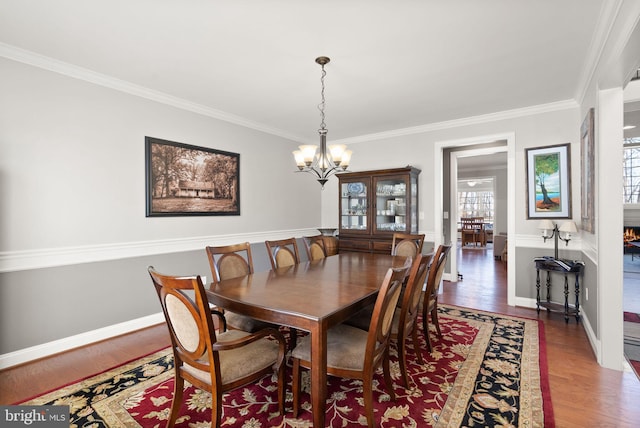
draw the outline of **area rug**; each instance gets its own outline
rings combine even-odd
[[[624,319],[623,325],[624,337],[624,353],[631,366],[640,380],[640,315],[632,312],[624,312],[623,320]]]
[[[391,368],[396,401],[391,401],[386,389],[381,370],[374,376],[374,403],[376,424],[381,427],[414,427],[421,426],[455,427],[486,426],[519,427],[555,427],[549,391],[543,325],[538,321],[457,307],[441,305],[439,318],[443,336],[439,338],[431,331],[433,350],[429,355],[420,330],[421,350],[425,365],[418,364],[414,350],[409,346],[407,359],[412,385],[408,390],[402,387],[396,349],[391,349]],[[171,351],[165,349],[105,372],[77,382],[22,403],[32,405],[70,405],[71,427],[163,427],[167,420],[173,393],[173,364]],[[303,376],[302,410],[298,419],[291,416],[292,401],[290,378],[287,388],[287,414],[278,416],[275,377],[267,376],[256,383],[225,394],[222,427],[312,427],[309,394],[309,376],[306,370]],[[329,377],[326,416],[327,426],[336,427],[366,425],[363,409],[362,382]],[[188,385],[176,427],[200,428],[210,425],[210,396]]]
[[[623,320],[626,322],[640,323],[640,314],[635,313],[631,312],[624,312],[623,315]]]

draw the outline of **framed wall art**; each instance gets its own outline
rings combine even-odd
[[[582,124],[580,133],[581,143],[581,229],[595,234],[594,203],[594,170],[595,166],[594,153],[594,109],[590,108]]]
[[[146,198],[146,217],[170,216],[240,215],[239,174],[239,154],[164,140],[145,136]]]
[[[527,219],[552,219],[571,218],[570,144],[556,145],[526,149],[527,193]]]

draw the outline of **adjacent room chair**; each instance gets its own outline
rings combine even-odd
[[[327,333],[327,371],[328,375],[362,380],[365,412],[369,427],[375,427],[373,407],[373,376],[376,369],[382,364],[385,382],[390,396],[395,402],[395,396],[391,379],[389,365],[389,343],[393,316],[402,286],[403,281],[411,265],[411,260],[407,258],[407,263],[402,268],[394,269],[389,269],[382,283],[375,305],[368,332],[360,329],[343,324],[338,325],[330,329]],[[311,354],[310,337],[301,338],[299,345],[292,351],[293,373],[293,416],[297,417],[300,407],[301,367],[311,368]]]
[[[421,253],[424,242],[425,234],[409,234],[397,232],[393,234],[391,255],[410,257],[414,258]]]
[[[266,241],[265,242],[271,264],[273,270],[283,267],[299,264],[301,260],[298,249],[297,243],[295,238],[287,238],[289,239]]]
[[[429,334],[429,314],[431,317],[431,321],[435,326],[439,337],[442,337],[442,335],[438,320],[437,311],[437,303],[439,288],[448,255],[452,245],[440,245],[436,251],[430,266],[427,278],[427,284],[423,299],[422,317],[423,327],[423,331],[429,352],[433,351]]]
[[[462,245],[463,247],[469,243],[473,243],[475,247],[478,243],[481,246],[486,246],[486,238],[484,228],[484,217],[467,217],[465,218],[461,218],[461,231]]]
[[[317,235],[315,236],[308,236],[303,238],[304,243],[308,258],[311,261],[321,259],[327,256],[325,248],[325,243],[323,235]]]
[[[221,423],[223,393],[257,381],[267,375],[277,373],[278,381],[278,401],[280,414],[284,414],[285,386],[285,365],[284,361],[286,345],[284,337],[275,329],[265,329],[253,334],[238,330],[232,330],[216,335],[208,302],[200,276],[181,277],[162,275],[149,266],[148,270],[160,300],[171,338],[175,368],[174,396],[167,425],[170,428],[174,426],[182,403],[184,381],[211,394],[211,426],[219,427]]]
[[[209,261],[212,274],[212,282],[216,284],[225,279],[234,278],[247,275],[254,272],[250,242],[223,246],[208,246],[205,248]],[[275,324],[264,322],[250,317],[225,310],[226,324],[232,328],[242,330],[251,333],[269,327],[278,328]]]

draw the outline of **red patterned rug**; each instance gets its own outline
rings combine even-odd
[[[640,323],[640,314],[629,312],[625,312],[624,311],[623,316],[624,321],[629,322]]]
[[[375,422],[382,427],[448,426],[555,427],[549,391],[543,325],[536,320],[520,318],[450,306],[441,305],[439,317],[443,335],[440,339],[432,332],[434,350],[430,355],[423,340],[420,351],[426,362],[423,366],[417,363],[413,348],[408,349],[408,364],[413,385],[409,390],[401,386],[396,349],[392,348],[392,373],[396,401],[392,402],[386,391],[381,370],[376,375],[374,383]],[[166,423],[173,393],[173,360],[169,348],[43,395],[22,404],[37,405],[70,405],[71,426],[112,427],[162,427]],[[291,417],[291,384],[287,389],[287,414],[278,416],[275,379],[269,375],[258,382],[224,395],[223,427],[311,427],[311,414],[308,394],[303,394],[300,418]],[[362,382],[329,377],[326,420],[329,427],[340,427],[366,424],[362,407]],[[188,385],[177,427],[201,428],[210,425],[210,396]],[[309,391],[309,376],[305,370],[303,378],[304,391]]]

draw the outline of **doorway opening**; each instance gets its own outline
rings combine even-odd
[[[515,197],[513,184],[515,180],[515,135],[510,133],[484,136],[461,140],[438,142],[434,145],[434,169],[436,181],[434,191],[434,218],[435,232],[434,241],[436,246],[442,243],[451,243],[456,246],[458,234],[458,172],[460,164],[464,164],[466,158],[488,159],[492,157],[503,156],[507,163],[503,168],[502,177],[495,180],[496,186],[504,186],[504,196],[500,202],[504,212],[501,222],[505,232],[513,236],[515,229]],[[458,251],[451,251],[445,278],[452,282],[458,282]],[[508,305],[515,305],[515,272],[509,263],[507,267],[507,273]],[[507,241],[507,248],[514,248],[512,242]],[[494,171],[490,176],[496,176]]]

